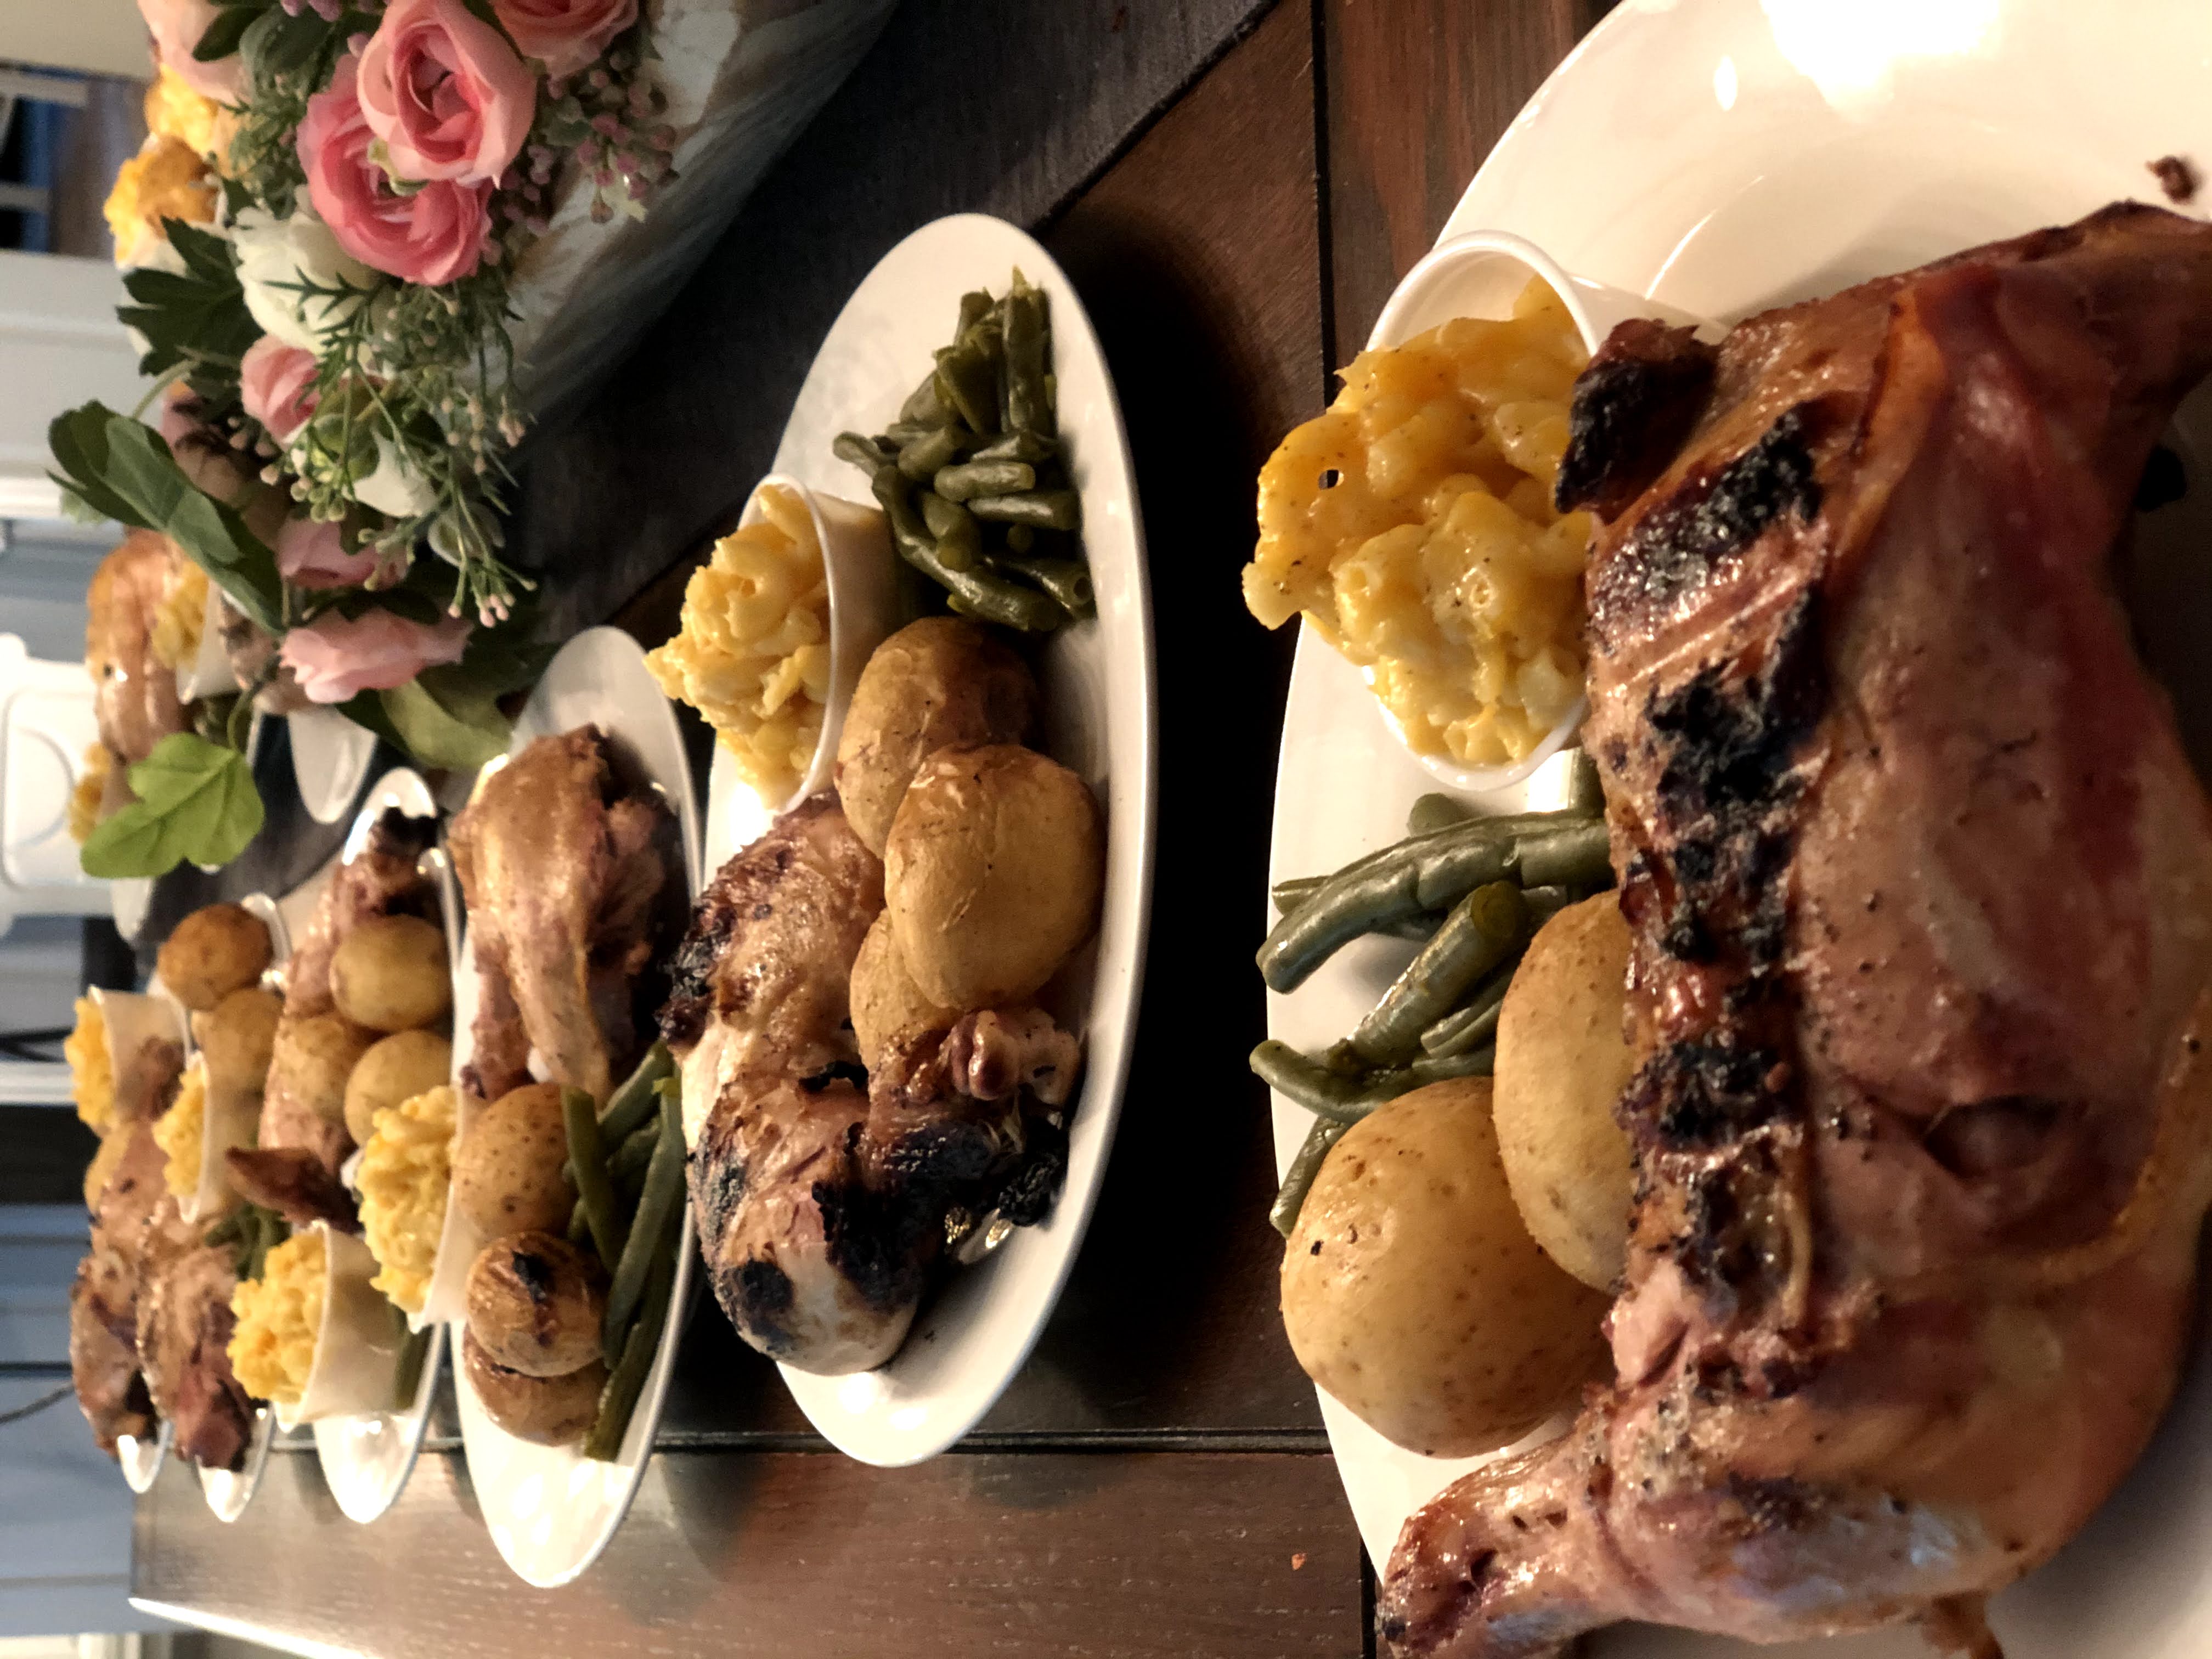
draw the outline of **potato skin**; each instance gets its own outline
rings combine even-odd
[[[452,1162],[451,1194],[465,1215],[486,1237],[523,1231],[560,1232],[566,1228],[575,1199],[575,1188],[560,1172],[568,1152],[558,1085],[530,1083],[508,1092],[483,1109],[461,1137]]]
[[[502,1430],[520,1439],[544,1445],[568,1444],[582,1438],[595,1420],[607,1373],[599,1358],[579,1370],[558,1376],[537,1378],[496,1364],[471,1332],[464,1332],[461,1364],[489,1418]]]
[[[194,911],[181,921],[159,950],[155,974],[189,1010],[210,1011],[231,992],[255,984],[271,960],[272,946],[268,929],[259,919],[236,904],[219,903]]]
[[[1549,1260],[1522,1226],[1498,1160],[1487,1079],[1466,1079],[1429,1085],[1390,1103],[1348,1131],[1327,1159],[1308,1197],[1284,1257],[1281,1286],[1285,1326],[1299,1363],[1316,1382],[1395,1443],[1429,1456],[1468,1456],[1510,1444],[1574,1400],[1579,1384],[1605,1374],[1610,1357],[1599,1328],[1610,1300],[1575,1280]]]
[[[191,1024],[195,1039],[206,1059],[210,1089],[220,1092],[258,1093],[264,1086],[271,1064],[276,1030],[282,1017],[283,999],[257,985],[232,991],[208,1011],[193,1015]]]
[[[886,909],[902,958],[920,992],[937,1005],[961,1012],[1005,1006],[1033,996],[1096,925],[1103,876],[1103,828],[1098,805],[1080,778],[1055,762],[1026,748],[1004,744],[948,747],[928,757],[906,793],[884,851]]]
[[[599,1359],[605,1304],[604,1279],[597,1262],[559,1236],[542,1231],[525,1231],[495,1240],[483,1248],[471,1266],[465,1289],[466,1321],[470,1333],[495,1364],[533,1377],[564,1376]]]
[[[375,1039],[376,1033],[358,1027],[337,1013],[283,1020],[276,1028],[269,1073],[269,1086],[284,1089],[295,1099],[311,1108],[325,1123],[343,1123],[346,1087],[353,1067]]]
[[[450,1009],[452,996],[451,967],[443,932],[437,925],[419,917],[400,915],[365,919],[349,931],[332,953],[329,975],[333,999],[340,1012],[358,1024],[387,1033],[424,1027],[443,1018]]]
[[[1638,1059],[1623,1031],[1629,933],[1614,894],[1605,892],[1559,912],[1534,938],[1502,1006],[1498,1030],[1494,1115],[1504,1171],[1525,1224],[1539,1244],[1569,1273],[1594,1288],[1608,1289],[1623,1272],[1632,1189],[1630,1146],[1614,1116],[1614,1106],[1637,1067]]]
[[[915,983],[899,951],[887,911],[879,913],[862,940],[850,977],[850,1016],[861,1064],[873,1073],[890,1040],[908,1030],[951,1025],[958,1013],[933,1002]]]
[[[835,776],[837,791],[848,820],[863,843],[880,858],[906,788],[924,759],[939,748],[957,744],[1020,743],[1029,733],[1036,717],[1039,694],[1030,670],[1018,656],[978,624],[956,617],[933,617],[912,623],[884,640],[864,665],[842,729]]]
[[[343,1098],[347,1129],[357,1144],[366,1144],[373,1130],[374,1114],[450,1081],[451,1050],[448,1040],[436,1032],[416,1030],[391,1034],[373,1043],[362,1054],[349,1077]]]

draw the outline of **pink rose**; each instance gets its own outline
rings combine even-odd
[[[394,0],[359,57],[359,99],[370,130],[384,142],[393,173],[409,181],[447,180],[463,185],[495,181],[514,161],[526,137],[535,109],[535,79],[499,32],[469,12],[459,0]]]
[[[392,189],[388,176],[368,155],[374,138],[356,90],[358,61],[350,53],[339,60],[330,86],[310,99],[297,140],[313,208],[346,251],[364,264],[410,283],[439,287],[474,272],[481,261],[489,229],[489,199],[493,185],[435,180],[404,197]]]
[[[319,400],[313,388],[318,365],[313,355],[265,334],[244,353],[240,366],[240,397],[246,413],[262,425],[278,445],[289,444],[313,414]]]
[[[392,689],[409,683],[423,668],[459,661],[472,625],[466,618],[448,618],[431,626],[417,623],[386,611],[373,610],[351,621],[333,610],[285,635],[281,650],[282,663],[293,671],[304,694],[312,702],[328,704],[345,702],[363,690]]]
[[[543,61],[550,76],[563,80],[586,67],[603,53],[611,40],[635,24],[638,12],[637,0],[493,0],[494,10],[507,33],[526,56]]]
[[[276,566],[284,580],[297,587],[317,590],[362,586],[377,571],[380,562],[374,551],[365,549],[350,554],[345,550],[342,525],[302,518],[288,519],[277,536],[274,550]]]
[[[228,105],[238,105],[243,94],[244,60],[235,52],[213,62],[201,63],[192,56],[199,41],[220,12],[210,0],[138,0],[139,9],[153,38],[156,59],[202,95]]]

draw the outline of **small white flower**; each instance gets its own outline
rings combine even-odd
[[[372,270],[346,254],[328,227],[303,209],[281,222],[255,209],[242,212],[232,234],[238,255],[238,272],[246,307],[264,331],[289,345],[320,355],[327,332],[350,314],[359,301],[332,302],[299,293],[295,286],[304,282],[329,289],[344,283],[361,288],[380,281]]]
[[[379,463],[374,471],[354,483],[351,494],[364,505],[396,520],[413,519],[428,511],[435,498],[428,483],[409,457],[395,447],[388,437],[380,434],[376,439]]]

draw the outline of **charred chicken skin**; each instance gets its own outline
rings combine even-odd
[[[1607,514],[1588,572],[1593,712],[1585,737],[1602,770],[1632,954],[1629,1015],[1650,1058],[1619,1103],[1638,1170],[1626,1285],[1610,1320],[1616,1375],[1562,1440],[1468,1476],[1408,1521],[1386,1572],[1379,1617],[1389,1652],[1469,1659],[1555,1654],[1582,1632],[1632,1618],[1771,1643],[1918,1619],[1939,1638],[1993,1654],[1979,1601],[2057,1552],[2128,1472],[2170,1397],[2192,1307],[2196,1241],[2212,1185],[2212,818],[2164,697],[2139,665],[2106,570],[2150,449],[2175,404],[2212,366],[2212,227],[2143,207],[2124,207],[1742,323],[1717,350],[1647,324],[1617,330],[1580,382],[1561,495]]]
[[[866,1370],[889,1360],[904,1339],[944,1243],[948,1210],[986,1200],[1020,1168],[1031,1140],[1022,1091],[1053,1105],[1066,1101],[1080,1058],[1076,1041],[1037,1010],[983,1011],[899,1036],[861,1089],[842,1073],[858,1073],[848,998],[853,964],[884,900],[882,864],[853,831],[833,793],[807,801],[726,865],[702,896],[678,957],[674,992],[660,1018],[665,1036],[684,1069],[689,1178],[705,1258],[720,1304],[742,1337],[763,1352],[803,1370],[833,1375]]]
[[[583,1089],[604,1103],[612,1090],[615,1065],[635,1047],[631,986],[650,957],[653,911],[672,866],[661,846],[671,821],[666,807],[649,795],[626,793],[614,774],[602,732],[586,726],[538,740],[487,779],[477,797],[453,821],[449,841],[471,921],[472,949],[481,988],[469,1085],[482,1098],[493,1099],[530,1080],[529,1057],[534,1048],[551,1081]]]

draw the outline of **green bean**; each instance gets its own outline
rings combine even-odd
[[[859,434],[848,432],[842,434],[833,441],[832,451],[836,457],[872,474],[878,467],[894,463],[896,456],[876,440]]]
[[[1530,937],[1555,915],[1587,895],[1583,889],[1563,885],[1542,885],[1523,888],[1523,896],[1528,905],[1529,915],[1528,933]]]
[[[960,337],[993,313],[995,303],[988,290],[979,289],[963,294],[959,302],[959,315],[956,331],[956,338]]]
[[[1000,319],[1005,349],[1006,428],[1026,432],[1050,432],[1052,417],[1048,389],[1048,323],[1045,296],[1029,284],[1017,270],[1009,290],[1000,303]]]
[[[988,351],[965,337],[960,343],[939,349],[935,355],[938,399],[977,434],[994,434],[998,428],[998,373]]]
[[[871,489],[885,511],[896,544],[904,560],[950,592],[952,608],[962,614],[1030,632],[1048,632],[1063,621],[1063,611],[1047,596],[981,568],[957,571],[945,562],[915,508],[913,485],[891,465],[875,469]]]
[[[561,1092],[570,1159],[574,1165],[579,1195],[599,1259],[603,1264],[619,1261],[627,1237],[628,1224],[617,1200],[609,1175],[595,1102],[588,1092],[574,1087],[563,1087]]]
[[[1410,809],[1407,822],[1407,835],[1416,836],[1446,830],[1468,822],[1474,815],[1463,805],[1447,794],[1431,793],[1421,795]]]
[[[1431,1058],[1443,1059],[1463,1054],[1493,1041],[1502,1004],[1518,964],[1518,956],[1498,967],[1462,1006],[1432,1023],[1419,1036],[1421,1049]]]
[[[1036,466],[1058,457],[1057,441],[1031,430],[1012,431],[974,449],[969,458],[972,461],[1013,461]]]
[[[1358,1121],[1389,1100],[1430,1083],[1457,1077],[1489,1074],[1495,1058],[1486,1048],[1449,1058],[1428,1059],[1362,1075],[1343,1073],[1272,1038],[1257,1046],[1248,1059],[1249,1066],[1276,1091],[1320,1116],[1346,1124]]]
[[[1601,780],[1595,761],[1587,750],[1578,748],[1571,751],[1571,765],[1567,800],[1567,810],[1598,816],[1603,815],[1604,805]]]
[[[1035,545],[1037,533],[1028,526],[1005,526],[1005,544],[1008,551],[1018,556],[1030,554]]]
[[[981,556],[981,532],[979,524],[965,508],[933,491],[925,489],[919,494],[918,501],[927,528],[935,538],[938,556],[947,568],[959,573],[975,570]]]
[[[940,396],[937,374],[933,371],[915,389],[902,404],[899,417],[902,422],[936,428],[947,424],[955,417],[953,410]]]
[[[1080,525],[1080,501],[1073,490],[1054,489],[977,496],[968,501],[969,509],[981,520],[1043,529],[1073,531]]]
[[[1095,592],[1088,567],[1079,561],[1008,554],[996,556],[993,561],[994,567],[1027,578],[1051,596],[1072,618],[1085,618],[1097,615]]]
[[[586,1208],[580,1196],[573,1206],[566,1231],[566,1237],[570,1243],[580,1248],[585,1247],[592,1237]]]
[[[632,1183],[646,1174],[660,1137],[660,1127],[658,1122],[649,1123],[633,1132],[618,1145],[608,1160],[610,1177],[623,1186]]]
[[[643,1290],[649,1267],[660,1252],[683,1199],[685,1158],[679,1109],[664,1097],[658,1135],[626,1249],[612,1272],[603,1322],[603,1358],[611,1367],[619,1363],[622,1346]]]
[[[1518,879],[1525,884],[1574,884],[1608,871],[1604,823],[1571,814],[1547,814],[1530,819],[1478,819],[1455,828],[1402,842],[1333,876],[1303,904],[1279,921],[1257,955],[1267,985],[1282,994],[1296,988],[1327,958],[1352,939],[1425,911],[1446,908],[1485,883]]]
[[[1270,1223],[1286,1240],[1291,1236],[1310,1187],[1332,1149],[1350,1126],[1326,1118],[1316,1118],[1285,1175],[1269,1213]]]
[[[1467,992],[1526,940],[1527,907],[1520,890],[1509,881],[1497,881],[1477,888],[1455,905],[1444,923],[1346,1039],[1353,1053],[1371,1066],[1396,1065],[1413,1059],[1420,1051],[1420,1033],[1460,1002]]]
[[[675,1075],[677,1066],[664,1041],[655,1039],[630,1075],[614,1091],[599,1120],[602,1143],[617,1144],[656,1119],[659,1108],[657,1089],[662,1081]]]
[[[656,1250],[640,1308],[602,1395],[599,1413],[583,1444],[583,1455],[599,1462],[613,1462],[620,1456],[622,1443],[666,1327],[676,1267],[676,1249],[671,1246]]]
[[[1036,483],[1035,469],[1028,464],[1017,461],[988,460],[944,466],[934,474],[931,487],[949,501],[965,502],[980,496],[994,496],[1033,489]]]
[[[973,435],[964,427],[955,424],[933,429],[901,447],[896,463],[902,474],[917,483],[927,483],[939,471],[951,467]]]
[[[235,1243],[240,1237],[242,1211],[234,1207],[217,1221],[203,1236],[203,1244],[211,1247]]]

